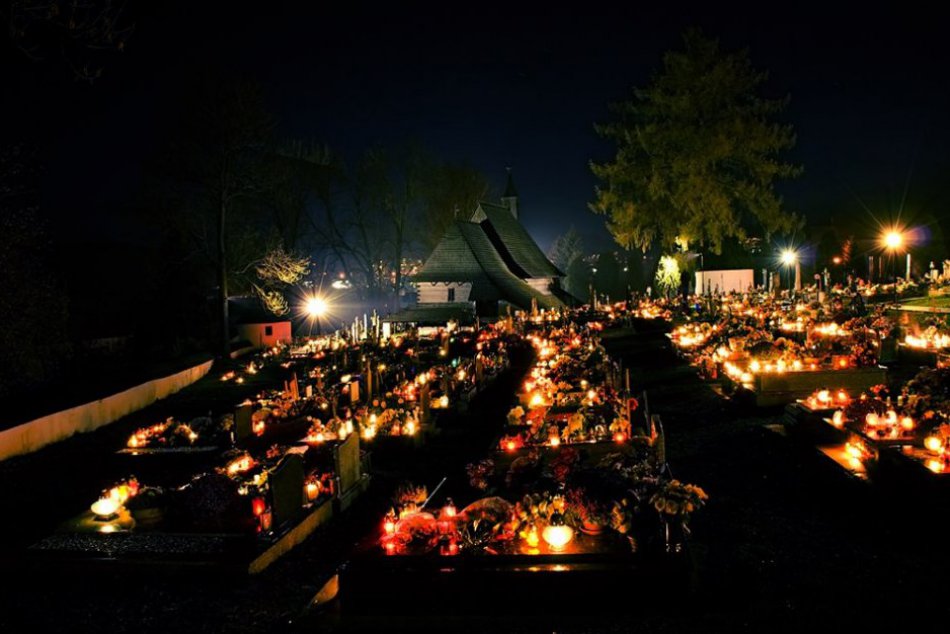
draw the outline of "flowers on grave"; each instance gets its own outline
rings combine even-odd
[[[484,491],[488,489],[490,482],[490,477],[494,474],[495,465],[494,461],[490,459],[484,459],[475,463],[471,463],[466,466],[466,471],[469,479],[469,483],[472,488],[480,491]]]
[[[932,471],[936,473],[943,473],[950,468],[950,423],[943,423],[933,430],[932,434],[925,438],[924,443],[924,447],[930,455],[925,464]]]
[[[950,368],[936,368],[934,369],[924,369],[905,385],[902,391],[906,406],[910,413],[927,425],[933,425],[943,422],[950,421]]]
[[[708,496],[703,489],[695,485],[683,483],[674,479],[662,483],[660,487],[650,498],[650,502],[659,514],[680,519],[688,519],[691,513],[703,507],[708,499]]]
[[[515,533],[515,527],[513,519],[515,512],[515,507],[505,499],[496,496],[479,499],[468,505],[456,517],[455,526],[462,549],[474,549],[483,546],[492,541],[503,541],[511,539]]]
[[[548,464],[548,468],[554,480],[561,482],[565,482],[572,472],[580,460],[580,454],[578,450],[572,447],[564,447],[552,458]]]
[[[165,509],[168,504],[168,497],[165,491],[158,487],[143,487],[136,496],[132,496],[125,505],[135,520],[137,529],[151,528],[160,522],[164,515]]]
[[[428,497],[428,492],[425,485],[416,485],[409,483],[404,483],[396,488],[392,500],[400,518],[417,512]]]
[[[598,498],[589,487],[577,486],[569,489],[567,493],[567,509],[568,521],[577,524],[583,532],[590,534],[598,534],[611,522],[611,504],[605,500]]]
[[[541,474],[542,466],[539,451],[533,448],[529,452],[514,459],[505,475],[505,486],[510,490],[522,490],[537,479]]]
[[[520,406],[516,406],[509,411],[507,415],[507,420],[509,425],[517,425],[521,424],[523,419],[525,415],[524,409]]]
[[[616,442],[623,442],[631,437],[632,431],[630,420],[625,417],[615,417],[609,426],[609,430]]]
[[[136,430],[127,441],[127,447],[131,449],[158,448],[175,448],[215,444],[224,441],[233,424],[233,415],[219,417],[216,421],[209,417],[199,417],[188,423],[177,421],[171,416],[163,422]]]

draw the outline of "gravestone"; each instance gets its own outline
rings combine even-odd
[[[234,437],[235,443],[239,443],[252,435],[252,423],[253,405],[240,405],[235,411],[234,416]]]
[[[358,434],[350,434],[345,441],[336,446],[334,452],[334,458],[336,474],[339,480],[339,489],[341,493],[345,493],[358,484],[360,479],[359,456],[359,438]]]
[[[293,520],[297,517],[304,502],[304,468],[302,458],[296,454],[287,454],[278,464],[271,473],[269,478],[273,512],[273,525],[279,527],[286,521]]]

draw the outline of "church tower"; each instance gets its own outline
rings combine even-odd
[[[518,209],[518,194],[513,182],[512,172],[511,167],[507,168],[507,182],[505,190],[501,200],[504,206],[507,206],[515,219],[519,218]]]

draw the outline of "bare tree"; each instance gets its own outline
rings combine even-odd
[[[58,55],[69,68],[75,79],[91,83],[102,75],[103,56],[123,50],[134,29],[125,9],[126,3],[108,0],[11,0],[4,13],[10,43],[30,60],[37,61]]]

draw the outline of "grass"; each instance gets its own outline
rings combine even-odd
[[[908,306],[923,307],[950,308],[950,295],[942,295],[940,296],[915,298],[903,301],[902,305]]]

